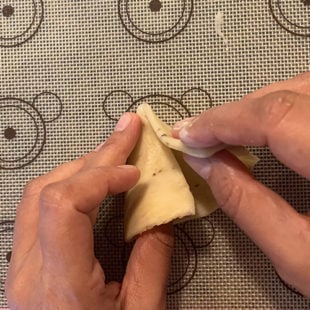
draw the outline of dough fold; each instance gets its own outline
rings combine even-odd
[[[156,226],[170,222],[178,222],[206,216],[215,211],[218,207],[209,187],[204,179],[191,169],[183,159],[182,153],[186,153],[197,157],[208,157],[212,155],[217,151],[224,148],[224,144],[216,148],[206,149],[193,149],[186,146],[179,140],[171,137],[171,128],[159,119],[148,104],[143,104],[138,107],[137,112],[141,119],[143,125],[141,135],[135,148],[129,158],[128,163],[134,165],[139,169],[141,174],[138,183],[130,190],[126,193],[125,200],[125,240],[129,241],[134,238],[139,234]],[[257,158],[249,153],[245,148],[241,147],[227,148],[250,168],[257,162]]]

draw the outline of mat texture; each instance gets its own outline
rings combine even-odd
[[[219,105],[238,98],[269,83],[291,77],[310,68],[310,2],[306,0],[223,1],[219,0],[103,0],[0,0],[0,222],[0,272],[1,290],[5,280],[12,240],[12,230],[16,207],[26,182],[64,162],[75,158],[93,149],[111,133],[116,120],[126,110],[134,110],[140,102],[147,101],[169,123],[199,112],[213,105]],[[208,218],[176,227],[176,245],[169,287],[168,309],[310,309],[307,301],[289,290],[281,283],[268,260],[238,228],[219,210]],[[122,196],[108,198],[104,205],[95,229],[97,255],[106,270],[108,279],[120,279],[130,247],[122,242]],[[276,161],[267,149],[253,149],[261,159],[254,172],[257,178],[279,193],[300,211],[307,211],[310,195],[309,182],[291,172]],[[6,306],[5,295],[0,291],[0,306]]]

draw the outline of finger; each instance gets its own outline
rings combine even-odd
[[[140,129],[141,125],[139,117],[133,113],[125,113],[116,126],[114,132],[109,139],[97,147],[95,151],[90,153],[70,162],[60,165],[48,173],[37,178],[29,182],[26,186],[23,195],[23,200],[35,197],[38,198],[38,195],[45,186],[52,182],[57,182],[70,177],[78,172],[83,168],[88,167],[94,167],[106,165],[123,165],[131,152],[139,136]],[[110,160],[110,163],[105,162]]]
[[[310,167],[307,163],[307,160],[310,156],[310,144],[306,142],[310,134],[310,97],[286,91],[287,92],[280,92],[272,93],[258,99],[241,101],[230,103],[208,110],[195,119],[191,124],[184,127],[179,131],[179,136],[184,143],[197,147],[202,146],[213,146],[219,143],[225,143],[231,145],[246,145],[259,146],[268,145],[276,157],[285,164],[297,172],[306,177],[310,177]]]
[[[39,198],[39,194],[43,188],[52,182],[56,182],[70,177],[79,171],[83,165],[82,160],[76,160],[64,164],[58,167],[49,173],[41,176],[29,182],[25,187],[22,199],[17,208],[14,229],[13,246],[12,251],[13,253],[11,261],[22,262],[26,253],[34,246],[37,241],[38,233],[38,226],[39,210],[38,206]]]
[[[227,152],[221,152],[216,155],[208,159],[199,159],[187,156],[186,160],[196,172],[206,179],[219,206],[265,253],[272,261],[280,275],[285,279],[291,281],[295,278],[293,285],[300,289],[306,284],[305,279],[310,280],[310,263],[308,258],[310,253],[310,222],[308,218],[297,213],[288,203],[275,193],[258,182],[252,177],[242,163],[240,162]],[[291,270],[294,274],[290,274]]]
[[[306,72],[298,75],[290,79],[270,84],[243,97],[242,101],[256,99],[267,95],[271,93],[283,91],[289,91],[306,95],[310,96],[310,71]],[[186,125],[190,124],[194,121],[195,117],[190,117],[192,118],[187,118],[182,121],[178,122],[173,128],[173,135],[178,137],[178,132]]]
[[[125,164],[137,141],[141,130],[141,122],[139,117],[134,113],[129,113],[129,112],[122,115],[122,116],[116,125],[113,133],[107,140],[97,147],[95,151],[88,154],[84,157],[85,163],[82,169],[85,171],[96,167],[105,166],[114,166],[121,165]],[[96,218],[99,211],[99,205],[96,209],[95,207],[90,215],[93,223],[95,223]]]
[[[126,304],[126,309],[165,309],[166,301],[166,291],[171,262],[171,257],[173,249],[173,227],[170,224],[157,227],[144,233],[137,239],[130,257],[127,267],[120,296],[121,303]]]
[[[81,158],[62,164],[46,174],[38,177],[30,181],[25,187],[23,192],[22,199],[17,208],[14,229],[13,245],[12,252],[14,253],[12,256],[12,261],[22,261],[25,254],[37,242],[38,232],[38,228],[39,210],[38,206],[39,202],[39,195],[42,189],[51,183],[56,183],[71,177],[80,171],[84,167],[86,160],[83,156]],[[25,231],[27,231],[27,235],[25,238]]]
[[[258,90],[253,92],[245,97],[245,98],[250,99],[258,98],[266,95],[272,92],[285,91],[290,91],[300,93],[306,95],[310,95],[310,71],[308,71],[294,77],[290,79],[274,83],[273,83]]]
[[[84,268],[83,271],[90,272],[91,266],[88,264],[94,259],[93,238],[93,228],[89,213],[104,199],[107,194],[114,194],[126,191],[132,187],[137,181],[139,177],[139,172],[135,167],[127,166],[125,167],[113,167],[109,168],[103,167],[95,168],[91,170],[82,171],[77,175],[67,180],[49,185],[43,190],[40,196],[39,209],[39,236],[45,265],[57,272],[63,268],[63,272],[69,272],[74,274],[80,268]]]
[[[133,113],[127,113],[124,115],[125,119],[121,118],[115,129],[115,131],[109,139],[97,148],[95,152],[92,152],[80,158],[70,162],[62,164],[48,173],[37,178],[31,181],[26,185],[23,193],[22,204],[23,207],[27,206],[27,212],[34,211],[36,210],[28,210],[28,208],[36,208],[36,205],[40,191],[46,186],[51,183],[55,183],[70,177],[77,173],[82,169],[86,169],[104,165],[109,163],[105,162],[114,155],[112,161],[111,159],[109,165],[120,165],[124,163],[132,150],[138,138],[141,124],[138,117]],[[123,127],[127,124],[126,128]]]
[[[56,183],[71,177],[80,171],[106,164],[113,165],[118,165],[124,163],[135,144],[138,138],[141,126],[139,118],[134,113],[126,113],[116,126],[115,131],[109,139],[105,142],[106,146],[97,147],[96,152],[92,152],[75,160],[61,165],[50,172],[35,179],[28,183],[25,187],[22,200],[17,209],[16,220],[14,234],[14,243],[13,247],[14,251],[20,255],[24,255],[24,252],[32,246],[36,241],[38,233],[38,218],[39,214],[38,205],[39,195],[42,189],[51,183]],[[93,212],[92,216],[95,220],[98,209]],[[25,239],[25,228],[28,232]],[[18,247],[18,251],[14,250]],[[127,116],[130,116],[128,120]]]
[[[132,151],[139,137],[140,132],[141,128],[141,122],[139,116],[134,113],[127,112],[122,116],[117,124],[113,133],[110,137],[93,152],[87,156],[87,163],[83,169],[86,169],[98,166],[102,166],[119,165],[125,164],[128,157]]]

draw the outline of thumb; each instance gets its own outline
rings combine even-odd
[[[206,179],[219,206],[263,251],[272,261],[279,274],[288,282],[295,282],[293,286],[302,291],[301,283],[305,284],[303,279],[310,279],[310,271],[305,277],[305,269],[310,270],[309,255],[310,238],[309,234],[310,222],[308,218],[296,212],[287,202],[274,192],[255,180],[253,177],[240,161],[226,151],[222,151],[210,158],[206,159],[199,159],[187,156],[184,158],[196,172]]]

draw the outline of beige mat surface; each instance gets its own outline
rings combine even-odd
[[[310,3],[306,0],[223,1],[219,0],[106,0],[0,0],[0,274],[1,290],[4,283],[12,241],[12,228],[16,207],[26,182],[64,162],[75,158],[91,150],[109,135],[118,117],[126,110],[134,110],[139,102],[146,101],[167,121],[172,123],[181,118],[198,113],[208,107],[240,98],[247,93],[272,82],[288,78],[307,70],[310,65]],[[176,245],[169,287],[169,309],[309,309],[309,302],[286,288],[280,281],[266,258],[220,210],[208,218],[176,227]],[[96,227],[96,252],[106,270],[109,279],[120,279],[130,248],[122,243],[122,197],[113,197],[105,203]],[[307,211],[310,195],[309,183],[280,165],[266,149],[254,149],[261,159],[255,170],[256,177],[279,193],[301,211]],[[0,306],[6,306],[6,298],[0,291]]]

